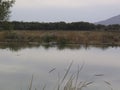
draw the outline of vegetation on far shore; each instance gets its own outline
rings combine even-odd
[[[92,23],[86,22],[72,22],[67,23],[62,21],[63,22],[32,22],[14,21],[8,21],[9,19],[10,13],[10,9],[13,5],[15,2],[15,0],[11,0],[3,1],[5,0],[0,0],[0,43],[17,42],[28,42],[54,44],[96,44],[101,45],[105,44],[110,45],[120,45],[120,26],[119,24],[113,25],[107,25],[109,26],[101,25],[97,25]]]
[[[119,24],[104,26],[106,25],[95,24],[87,22],[68,22],[70,23],[62,22],[26,22],[20,21],[22,22],[18,21],[11,21],[13,22],[7,21],[1,21],[0,24],[0,30],[33,30],[31,31],[38,30],[46,30],[44,31],[49,30],[56,30],[61,31],[59,30],[70,31],[68,30],[75,31],[73,30],[80,31],[84,31],[82,30],[87,31],[120,31],[120,26]]]
[[[82,44],[91,45],[89,44],[94,45],[118,45],[119,47],[120,43],[120,31],[115,31],[117,32],[111,31],[82,31],[58,31],[54,30],[48,31],[43,30],[41,31],[31,31],[23,30],[25,31],[17,30],[15,31],[0,31],[0,41],[1,43],[10,42],[8,43],[13,42],[23,42],[40,43],[44,44],[42,43],[53,44]]]

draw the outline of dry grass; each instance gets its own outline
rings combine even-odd
[[[74,44],[105,44],[116,45],[120,45],[120,32],[115,32],[99,31],[15,31],[9,32],[3,31],[1,32],[0,33],[0,42],[8,41],[12,41],[27,42],[41,42],[39,43],[44,42],[58,42],[56,43],[62,42]]]
[[[77,69],[76,73],[72,73],[72,74],[69,73],[71,69],[73,62],[74,61],[72,61],[69,66],[64,75],[63,74],[63,78],[59,78],[59,74],[58,77],[58,85],[57,83],[56,89],[52,89],[55,90],[83,90],[85,88],[89,87],[91,85],[93,85],[92,88],[93,87],[95,86],[93,84],[97,83],[95,82],[97,81],[92,80],[94,81],[89,80],[91,81],[87,80],[85,80],[81,81],[80,78],[80,74],[82,73],[80,73],[84,66],[84,63],[80,68],[78,64],[78,71]],[[103,84],[108,87],[105,87],[110,89],[108,90],[113,90],[112,85],[109,81],[103,80],[102,79]],[[34,88],[32,89],[33,79],[33,74],[30,82],[29,90],[38,90],[40,89]],[[96,77],[100,77],[105,75],[103,74],[96,74],[91,78]],[[46,84],[45,84],[42,89],[42,90],[46,90]]]

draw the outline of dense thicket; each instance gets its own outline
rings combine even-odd
[[[53,22],[47,23],[41,22],[43,23],[35,22],[22,22],[15,21],[11,22],[0,22],[0,30],[11,30],[9,29],[16,30],[101,30],[105,31],[103,30],[107,31],[112,30],[117,31],[115,30],[120,30],[120,25],[110,25],[106,26],[102,25],[96,25],[91,23],[85,22],[74,22],[70,23],[60,22]]]

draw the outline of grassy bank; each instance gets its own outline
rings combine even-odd
[[[26,42],[33,43],[31,42],[38,43],[50,43],[55,44],[53,43],[57,44],[55,43],[62,44],[95,44],[102,45],[100,44],[115,45],[120,45],[120,34],[119,30],[118,32],[112,32],[108,31],[110,32],[104,31],[54,31],[56,30],[52,31],[24,31],[26,30],[22,31],[16,30],[18,31],[1,31],[0,34],[0,41],[1,43],[10,42]]]

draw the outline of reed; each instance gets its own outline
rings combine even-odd
[[[80,66],[78,65],[76,73],[72,73],[71,76],[69,73],[73,64],[73,60],[68,67],[66,71],[63,76],[63,78],[60,78],[59,72],[58,75],[58,82],[56,86],[55,85],[56,88],[52,90],[83,90],[83,88],[87,88],[89,86],[95,84],[93,83],[97,83],[93,80],[93,81],[86,80],[84,81],[80,81],[79,77],[80,75],[80,73],[84,67],[84,63]],[[106,86],[111,90],[113,90],[112,85],[109,81],[103,80],[103,82],[105,85]],[[32,85],[33,87],[33,74],[30,82],[30,85],[28,90],[32,90]],[[93,75],[93,77],[101,77],[105,75],[103,74],[97,74]],[[55,70],[57,69],[55,68],[52,69],[48,72],[51,73]],[[48,85],[45,84],[42,89],[42,90],[46,90],[46,86]],[[33,90],[38,90],[39,89],[35,88]]]
[[[33,78],[33,74],[30,82],[29,90],[32,90]]]
[[[33,31],[28,31],[22,30],[24,31],[15,30],[17,31],[1,31],[0,34],[0,42],[15,42],[13,41],[21,42],[30,42],[47,43],[53,43],[53,42],[61,44],[87,44],[90,45],[88,44],[96,45],[94,44],[100,45],[104,45],[102,44],[107,45],[105,44],[110,45],[120,45],[120,32],[118,31],[119,32],[115,32],[109,31],[111,32],[103,31],[57,31],[53,30],[49,31],[35,31],[37,30]]]

